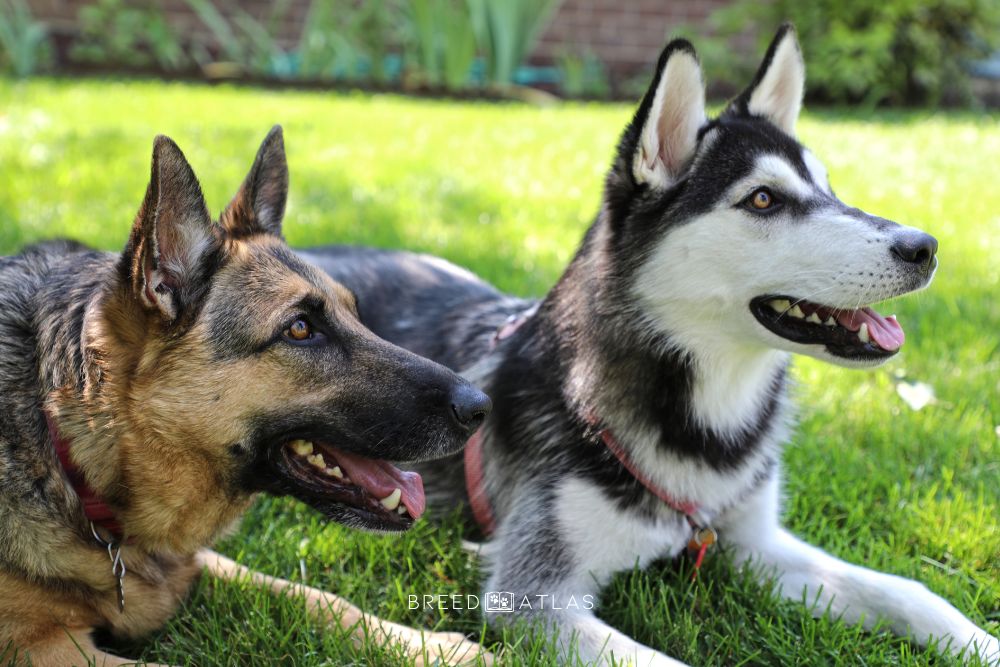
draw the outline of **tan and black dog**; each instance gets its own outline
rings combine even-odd
[[[202,568],[224,578],[247,576],[275,590],[298,593],[321,620],[400,641],[412,655],[460,660],[476,655],[479,647],[457,634],[423,633],[370,617],[335,596],[250,571],[204,548],[233,525],[258,492],[296,496],[332,519],[352,526],[383,531],[405,530],[425,508],[420,476],[400,471],[386,461],[422,460],[457,452],[489,412],[489,398],[452,372],[379,339],[359,322],[353,293],[291,253],[280,236],[288,179],[281,129],[276,127],[266,138],[243,185],[217,224],[209,215],[198,182],[179,148],[163,136],[154,142],[151,180],[125,250],[119,255],[94,251],[69,242],[42,243],[0,264],[0,661],[37,665],[118,664],[129,662],[97,650],[90,635],[98,627],[127,638],[149,632],[165,624]]]

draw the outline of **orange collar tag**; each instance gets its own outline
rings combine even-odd
[[[692,574],[692,581],[696,578],[706,553],[709,548],[717,542],[717,534],[713,528],[707,526],[703,527],[694,526],[691,537],[687,546],[688,554],[695,558],[694,567]]]

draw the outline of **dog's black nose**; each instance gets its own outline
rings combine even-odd
[[[453,417],[460,427],[470,434],[482,425],[492,408],[491,398],[471,384],[461,383],[453,390],[451,396],[451,409]]]
[[[930,272],[937,251],[938,243],[934,237],[918,230],[906,230],[896,236],[891,247],[891,252],[905,262],[915,264],[925,273]]]

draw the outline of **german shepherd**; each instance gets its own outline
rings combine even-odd
[[[37,665],[118,664],[129,662],[96,649],[90,633],[99,627],[121,637],[138,637],[165,624],[202,568],[223,578],[249,577],[275,590],[302,594],[312,613],[325,621],[401,642],[413,657],[459,660],[477,655],[478,647],[457,634],[423,633],[370,617],[335,596],[250,571],[204,548],[231,527],[259,492],[295,496],[334,521],[373,531],[403,531],[425,510],[420,476],[394,468],[388,461],[427,459],[457,452],[486,416],[491,404],[483,393],[444,367],[381,340],[359,322],[354,294],[289,251],[280,234],[289,183],[282,134],[276,126],[265,139],[241,188],[216,223],[210,217],[196,177],[175,143],[161,135],[154,142],[151,178],[123,254],[103,253],[69,242],[48,242],[0,262],[0,662]]]
[[[490,621],[525,620],[556,627],[564,658],[574,650],[586,661],[676,665],[680,663],[600,622],[589,603],[614,573],[691,549],[696,563],[716,537],[738,564],[753,563],[759,576],[774,576],[785,597],[817,601],[814,608],[871,627],[881,618],[895,631],[997,661],[1000,643],[944,600],[913,581],[847,564],[799,540],[780,526],[780,446],[788,435],[787,367],[793,352],[850,367],[875,367],[894,355],[904,342],[900,323],[865,305],[927,287],[938,264],[932,236],[845,205],[833,192],[821,162],[794,137],[804,86],[804,64],[793,28],[779,30],[750,86],[715,118],[707,118],[700,66],[692,45],[680,39],[665,46],[647,92],[620,140],[597,217],[564,275],[540,303],[505,296],[466,271],[422,255],[339,247],[300,253],[357,293],[361,320],[381,336],[479,381],[494,400],[494,411],[465,452],[429,473],[428,493],[446,509],[463,499],[473,519],[489,534],[487,591],[506,592],[503,614],[490,614]]]

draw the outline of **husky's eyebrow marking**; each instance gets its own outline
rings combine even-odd
[[[745,180],[751,180],[755,182],[760,182],[780,188],[789,194],[795,196],[801,200],[807,200],[814,194],[815,190],[784,157],[774,154],[765,154],[757,158],[754,168]]]

